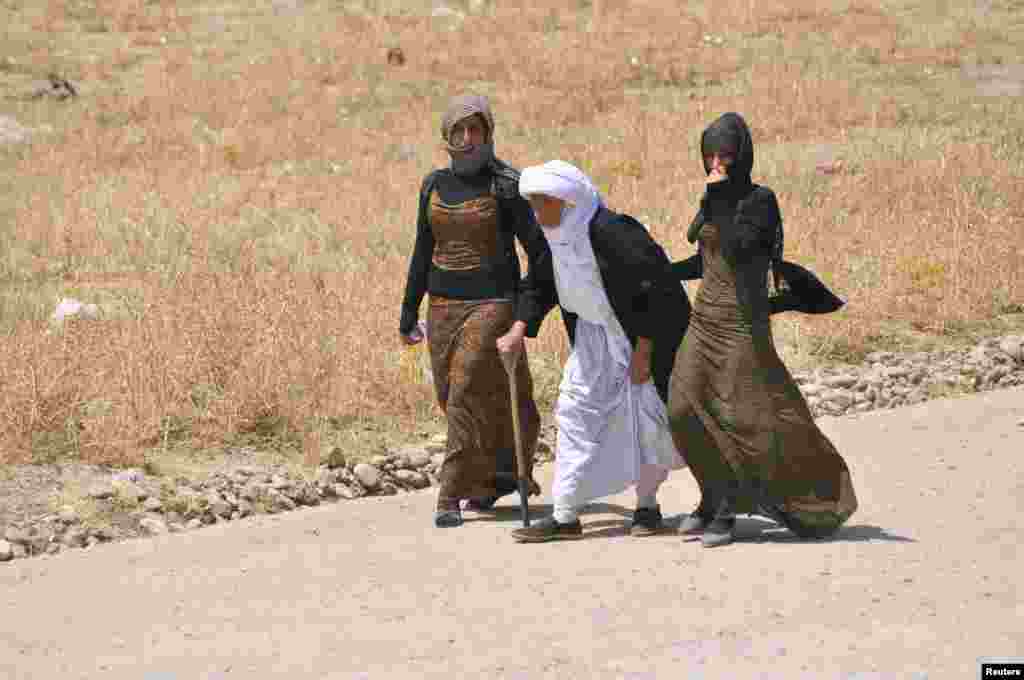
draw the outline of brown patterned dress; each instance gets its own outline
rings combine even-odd
[[[439,510],[454,510],[461,499],[490,499],[519,490],[509,383],[495,341],[509,330],[516,317],[520,283],[513,235],[531,252],[544,244],[525,201],[498,200],[490,177],[466,178],[439,170],[421,192],[421,222],[403,309],[403,331],[412,324],[424,287],[428,290],[427,333],[437,399],[447,418],[447,450],[440,474]],[[533,459],[539,434],[540,416],[533,398],[533,383],[525,355],[518,362],[519,417],[531,495],[541,492],[532,476]]]

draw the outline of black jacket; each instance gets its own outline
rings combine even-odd
[[[631,216],[619,214],[601,207],[589,223],[589,234],[607,296],[614,312],[634,347],[639,336],[652,340],[652,375],[662,400],[667,401],[668,382],[677,351],[688,326],[691,312],[689,300],[664,251],[652,238],[645,227]],[[550,251],[546,250],[541,258],[530,262],[529,272],[522,285],[529,293],[517,312],[517,318],[527,323],[527,337],[536,337],[544,317],[558,302]],[[574,342],[577,315],[560,308],[570,343]]]

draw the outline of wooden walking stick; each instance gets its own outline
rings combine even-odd
[[[502,363],[509,378],[516,458],[522,522],[524,527],[529,527],[528,492],[529,492],[527,466],[522,444],[522,434],[519,417],[519,406],[516,370],[521,351],[517,350],[509,352],[500,352]]]

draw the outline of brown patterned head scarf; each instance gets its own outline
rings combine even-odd
[[[469,175],[477,173],[494,158],[493,141],[494,119],[487,96],[466,94],[458,96],[452,99],[442,120],[441,133],[446,149],[452,159],[452,169],[456,174]],[[451,143],[451,133],[456,124],[474,115],[480,115],[487,125],[487,138],[483,144],[466,148],[454,147]]]

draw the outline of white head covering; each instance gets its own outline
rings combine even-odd
[[[590,179],[580,170],[571,164],[560,160],[553,160],[542,165],[527,167],[521,173],[519,184],[520,194],[527,198],[532,194],[541,194],[561,199],[568,204],[563,211],[562,218],[557,228],[541,225],[549,242],[565,242],[575,240],[586,234],[589,222],[602,203],[600,196]]]
[[[603,325],[609,328],[621,328],[607,297],[589,235],[589,223],[602,204],[600,196],[590,179],[575,166],[560,160],[554,160],[538,166],[527,167],[520,174],[519,193],[527,198],[535,193],[557,198],[566,202],[559,224],[555,226],[541,225],[551,250],[556,284],[560,304],[569,311],[590,322]]]

